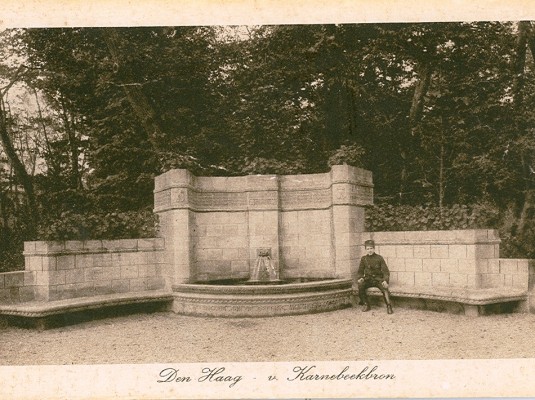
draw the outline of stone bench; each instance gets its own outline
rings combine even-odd
[[[145,309],[153,310],[163,309],[171,304],[173,297],[170,292],[158,290],[150,291],[110,294],[94,296],[65,299],[45,302],[28,302],[8,304],[0,304],[0,316],[5,317],[31,321],[37,329],[42,330],[48,327],[50,322],[54,317],[85,313],[107,309],[141,305],[146,305]]]
[[[496,313],[519,311],[525,305],[528,295],[526,290],[512,287],[486,288],[467,288],[411,286],[390,285],[390,292],[394,306],[424,309],[436,311],[446,311],[455,313],[475,316]],[[376,288],[369,288],[367,292],[369,296],[382,297],[380,290]]]

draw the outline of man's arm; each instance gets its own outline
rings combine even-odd
[[[389,283],[390,272],[383,257],[381,255],[381,262],[380,260],[381,269],[383,276],[383,281],[386,281],[384,282]]]
[[[357,280],[364,278],[364,272],[365,264],[364,257],[362,257],[360,261],[360,262],[357,273]]]

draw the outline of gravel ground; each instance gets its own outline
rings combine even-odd
[[[320,314],[263,318],[211,318],[191,317],[168,313],[136,314],[96,320],[48,330],[42,332],[9,326],[0,328],[0,364],[7,365],[158,363],[219,361],[230,362],[316,360],[320,361],[386,359],[430,359],[535,358],[533,334],[535,314],[506,314],[475,317],[408,309],[395,309],[394,315],[388,315],[382,307],[363,314],[358,307]]]

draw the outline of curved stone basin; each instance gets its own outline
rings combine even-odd
[[[239,317],[259,317],[323,312],[343,308],[351,305],[352,279],[331,279],[299,283],[285,283],[277,285],[214,284],[204,283],[184,284],[174,285],[172,289],[174,298],[173,305],[173,311],[180,314],[202,316]]]

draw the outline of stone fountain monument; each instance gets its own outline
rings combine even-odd
[[[171,170],[156,178],[155,189],[155,212],[159,215],[161,237],[165,238],[166,281],[176,297],[172,308],[179,313],[207,315],[232,315],[253,316],[323,311],[349,305],[351,301],[351,274],[361,255],[360,236],[364,228],[364,206],[372,203],[373,193],[371,172],[341,164],[327,173],[300,175],[264,175],[233,177],[197,177],[186,170]]]
[[[299,175],[266,175],[231,177],[198,177],[185,170],[169,171],[155,178],[154,209],[161,223],[157,238],[47,242],[37,241],[24,243],[25,270],[0,273],[0,316],[40,319],[64,313],[118,306],[150,303],[167,310],[192,315],[249,317],[307,313],[333,310],[352,305],[352,276],[358,266],[364,240],[374,239],[390,270],[391,291],[398,302],[425,309],[448,310],[474,315],[503,310],[535,311],[535,262],[531,259],[501,259],[497,231],[490,229],[437,231],[364,232],[364,206],[372,204],[373,188],[371,172],[340,164],[326,173]]]

